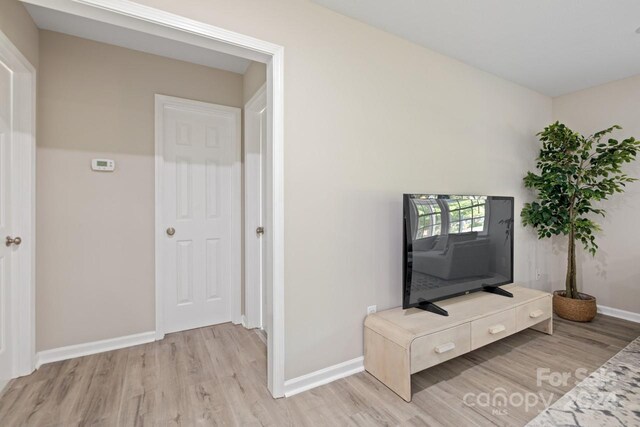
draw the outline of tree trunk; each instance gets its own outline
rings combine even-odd
[[[565,296],[569,298],[578,299],[579,297],[577,289],[576,280],[576,256],[575,252],[576,248],[575,239],[575,235],[573,226],[570,231],[569,236],[568,260],[566,280],[566,292]]]

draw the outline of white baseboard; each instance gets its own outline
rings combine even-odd
[[[45,364],[99,353],[133,346],[147,343],[155,341],[155,331],[154,331],[120,337],[87,343],[74,345],[38,352],[36,356],[36,369]]]
[[[363,356],[344,362],[289,380],[285,381],[284,386],[284,391],[285,397],[289,397],[299,393],[363,371],[364,369]]]
[[[242,325],[245,318],[245,315],[244,315],[240,313],[232,313],[231,318],[232,316],[231,323],[232,323],[236,325]]]
[[[637,313],[623,310],[609,307],[600,305],[597,305],[598,313],[638,323],[640,323],[640,313]]]

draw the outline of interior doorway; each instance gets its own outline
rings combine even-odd
[[[133,33],[145,35],[139,40],[142,45],[149,46],[148,39],[154,37],[164,39],[160,45],[172,47],[176,52],[193,54],[193,58],[205,61],[210,57],[220,53],[266,64],[267,71],[266,94],[267,105],[266,118],[265,176],[264,189],[265,196],[263,213],[264,227],[268,231],[270,238],[265,248],[265,280],[269,294],[265,299],[270,317],[267,321],[271,326],[267,342],[267,385],[273,397],[282,397],[284,384],[284,228],[283,131],[283,47],[276,45],[152,8],[129,2],[115,2],[107,0],[92,0],[88,1],[62,0],[53,3],[47,0],[24,0],[33,18],[51,12],[54,18],[48,22],[52,25],[62,25],[68,31],[75,31],[73,35],[99,41],[98,37],[109,37],[116,33],[128,37]]]

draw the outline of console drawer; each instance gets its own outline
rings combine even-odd
[[[411,346],[411,373],[415,373],[445,361],[466,353],[470,351],[470,323],[465,324],[438,332],[420,337],[412,341]]]
[[[515,309],[510,309],[496,314],[472,321],[471,324],[471,349],[473,350],[512,334],[516,332],[516,313]]]
[[[516,307],[516,321],[517,331],[523,330],[550,318],[552,315],[552,300],[551,296],[545,296],[529,303]]]

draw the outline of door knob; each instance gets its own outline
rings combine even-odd
[[[12,237],[8,236],[6,238],[6,245],[7,247],[12,245],[13,244],[17,246],[21,244],[22,240],[20,237],[10,238]]]
[[[265,231],[264,228],[265,227],[260,226],[258,228],[257,226],[256,233],[258,235],[263,235]]]
[[[166,232],[168,236],[172,236],[174,235],[176,230],[172,227],[168,227],[170,228],[167,228]]]

